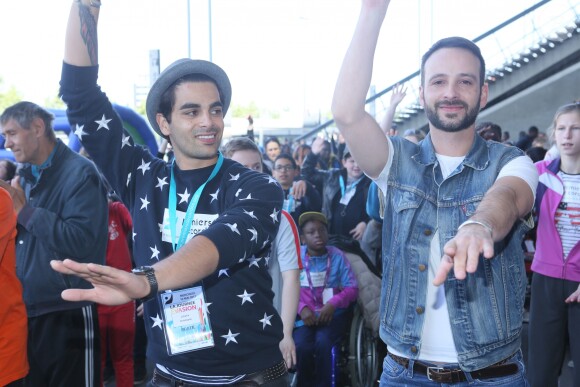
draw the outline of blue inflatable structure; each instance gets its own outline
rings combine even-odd
[[[135,143],[147,147],[152,154],[156,155],[158,151],[158,145],[154,133],[144,118],[131,109],[114,103],[113,107],[122,120],[125,129],[131,136]],[[78,152],[82,146],[79,140],[70,126],[64,109],[46,109],[53,114],[55,118],[53,124],[54,132],[63,132],[68,135],[68,146],[75,151]],[[0,158],[6,158],[14,160],[12,152],[4,148],[4,138],[0,137]]]

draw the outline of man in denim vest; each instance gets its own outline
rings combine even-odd
[[[476,135],[474,124],[479,110],[487,103],[488,87],[485,83],[485,64],[478,47],[467,39],[456,37],[443,39],[433,45],[422,58],[420,98],[429,122],[430,134],[417,145],[398,137],[386,137],[373,117],[364,111],[364,103],[371,79],[373,60],[380,30],[389,4],[389,0],[363,0],[360,16],[337,82],[332,108],[335,120],[358,164],[378,185],[385,196],[383,235],[383,282],[381,296],[380,334],[388,348],[381,378],[381,386],[434,385],[447,384],[476,386],[485,384],[527,386],[520,348],[524,295],[526,283],[523,252],[520,246],[522,234],[530,225],[529,215],[538,178],[531,161],[518,149],[493,142],[487,142]]]

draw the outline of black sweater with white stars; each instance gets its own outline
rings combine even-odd
[[[271,177],[245,168],[236,162],[225,159],[218,173],[203,189],[190,232],[209,238],[219,250],[219,263],[216,271],[195,285],[203,284],[215,347],[170,356],[167,352],[163,316],[156,299],[145,303],[145,318],[148,340],[148,359],[167,368],[191,374],[206,375],[238,375],[260,371],[283,360],[278,346],[282,336],[282,323],[272,304],[271,280],[266,269],[270,247],[278,228],[283,198],[282,188]],[[133,142],[108,99],[97,84],[98,67],[77,67],[64,63],[61,82],[61,96],[68,106],[67,115],[72,128],[91,157],[130,210],[133,220],[133,254],[137,266],[150,265],[172,254],[172,248],[168,206],[171,165],[152,155],[148,150]],[[210,176],[214,166],[192,170],[181,170],[174,164],[178,226],[178,230],[193,194]]]

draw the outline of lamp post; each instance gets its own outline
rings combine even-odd
[[[212,32],[212,7],[211,0],[208,0],[208,18],[209,40],[209,61],[213,63]],[[188,58],[191,58],[191,11],[190,0],[187,0],[187,30]]]

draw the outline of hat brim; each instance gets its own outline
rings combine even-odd
[[[327,225],[327,220],[324,214],[317,212],[309,211],[311,212],[305,212],[300,215],[299,220],[299,227],[301,227],[305,224],[310,221],[319,221],[326,225]]]
[[[166,137],[161,131],[156,118],[163,93],[177,80],[187,75],[194,74],[202,74],[212,79],[216,83],[223,107],[223,114],[226,114],[230,104],[232,91],[230,82],[228,76],[222,68],[211,62],[200,60],[195,60],[184,58],[174,62],[163,71],[152,86],[148,94],[146,102],[146,109],[147,117],[154,131],[162,137]]]

